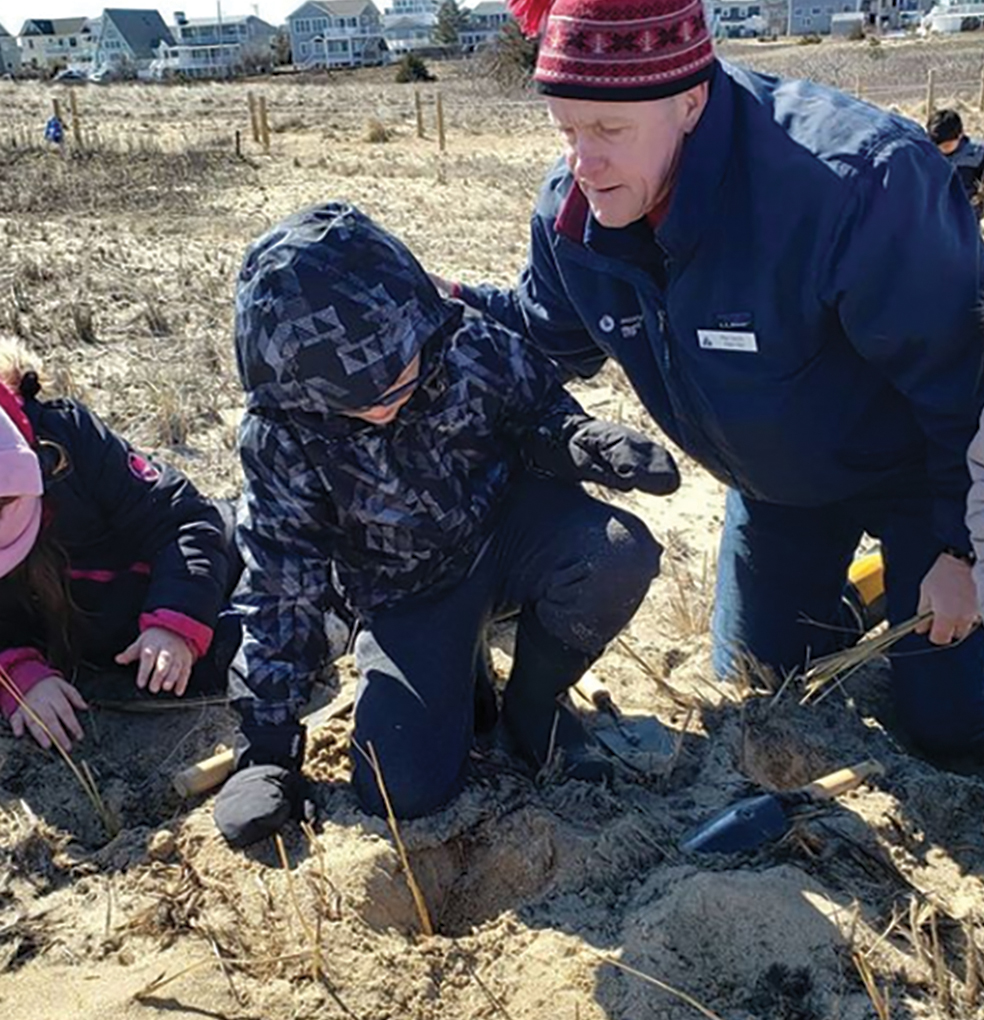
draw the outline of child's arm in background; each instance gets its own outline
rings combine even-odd
[[[86,408],[74,404],[71,413],[75,430],[73,467],[85,492],[89,493],[114,534],[136,551],[136,559],[151,564],[150,585],[143,607],[137,607],[141,637],[121,653],[122,661],[140,660],[140,679],[154,691],[162,686],[181,694],[194,661],[207,652],[227,584],[228,562],[223,524],[216,508],[176,468],[148,461]]]

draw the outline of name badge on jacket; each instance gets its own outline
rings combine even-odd
[[[756,333],[748,331],[724,330],[711,330],[697,329],[697,336],[700,349],[713,350],[758,353]]]

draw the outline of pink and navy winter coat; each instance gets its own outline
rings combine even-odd
[[[82,405],[70,400],[41,401],[30,398],[23,403],[32,442],[41,462],[45,489],[43,526],[67,554],[71,596],[81,613],[77,653],[80,662],[105,667],[146,628],[159,625],[186,638],[199,658],[207,652],[227,584],[228,564],[223,525],[219,512],[178,470],[147,461]],[[46,639],[42,622],[18,596],[19,570],[0,580],[0,664],[23,693],[55,671],[45,659]],[[14,697],[2,690],[0,709],[8,718],[17,706]]]

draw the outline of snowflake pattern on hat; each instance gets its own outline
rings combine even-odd
[[[557,0],[550,6],[518,0],[511,7],[525,29],[542,26],[541,41],[534,78],[541,93],[563,97],[598,101],[641,100],[664,98],[684,91],[712,76],[715,58],[702,0]]]

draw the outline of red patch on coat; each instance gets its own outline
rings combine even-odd
[[[161,470],[155,465],[147,460],[136,452],[131,451],[128,456],[128,465],[131,472],[134,476],[148,483],[154,483],[161,478]]]

